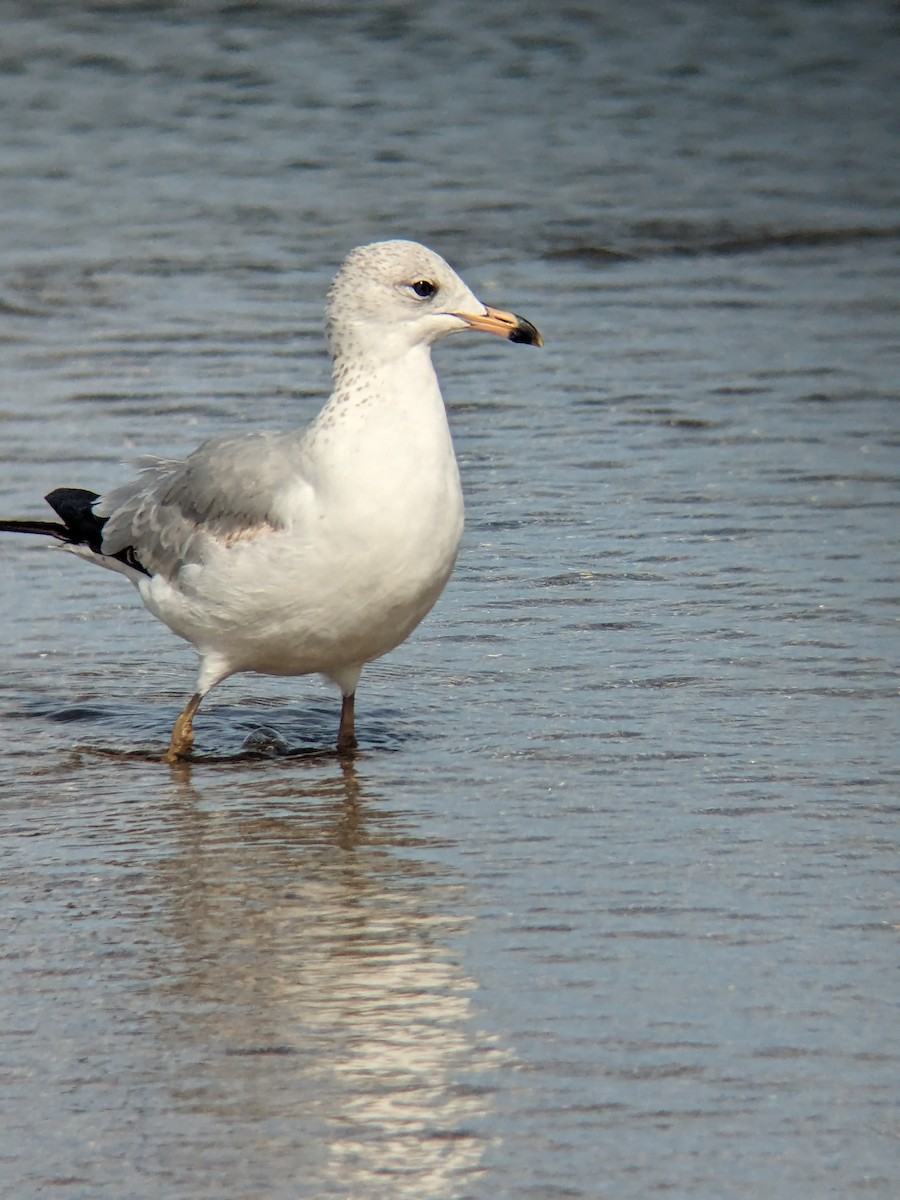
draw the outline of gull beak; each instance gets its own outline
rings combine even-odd
[[[540,333],[534,325],[516,314],[493,308],[485,307],[483,314],[456,313],[452,314],[474,329],[488,332],[515,342],[541,347],[543,343]]]

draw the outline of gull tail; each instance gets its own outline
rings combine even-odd
[[[57,488],[44,497],[60,518],[60,522],[29,519],[13,520],[0,520],[0,532],[24,533],[52,537],[74,551],[83,553],[85,557],[92,557],[102,565],[113,567],[113,559],[133,570],[149,575],[148,571],[139,561],[132,546],[111,555],[104,554],[102,547],[102,533],[105,520],[93,511],[93,505],[99,498],[98,494],[85,489],[71,488]]]

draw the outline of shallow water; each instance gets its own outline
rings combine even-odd
[[[361,751],[351,768],[330,754],[339,701],[319,682],[240,677],[220,687],[199,714],[196,761],[172,771],[156,761],[193,677],[193,658],[116,580],[24,538],[0,546],[2,900],[0,1180],[4,1196],[78,1198],[521,1197],[884,1197],[898,1194],[897,1114],[898,464],[897,15],[889,6],[780,4],[744,17],[714,3],[546,9],[502,2],[493,5],[322,7],[298,17],[289,6],[3,6],[0,96],[7,112],[0,212],[0,509],[35,516],[52,485],[110,486],[139,453],[181,454],[212,433],[306,421],[328,383],[320,332],[323,291],[348,247],[381,236],[416,236],[447,255],[483,299],[523,312],[545,333],[543,352],[470,338],[436,352],[467,493],[468,530],[457,574],[432,616],[404,647],[365,672],[357,701]]]

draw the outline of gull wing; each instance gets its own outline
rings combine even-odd
[[[102,553],[114,556],[129,548],[148,572],[172,578],[184,564],[200,562],[211,545],[226,546],[284,526],[275,511],[278,492],[300,472],[301,451],[296,438],[284,434],[257,433],[206,441],[185,460],[141,459],[138,478],[103,495],[94,508],[97,515],[104,519]]]

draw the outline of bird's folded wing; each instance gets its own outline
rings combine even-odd
[[[148,572],[172,577],[185,563],[201,562],[212,545],[225,546],[283,527],[275,512],[277,493],[300,469],[297,441],[288,435],[259,433],[206,441],[184,461],[142,459],[138,478],[105,494],[95,505],[96,515],[107,518],[103,530],[103,552],[111,555],[130,547]]]

